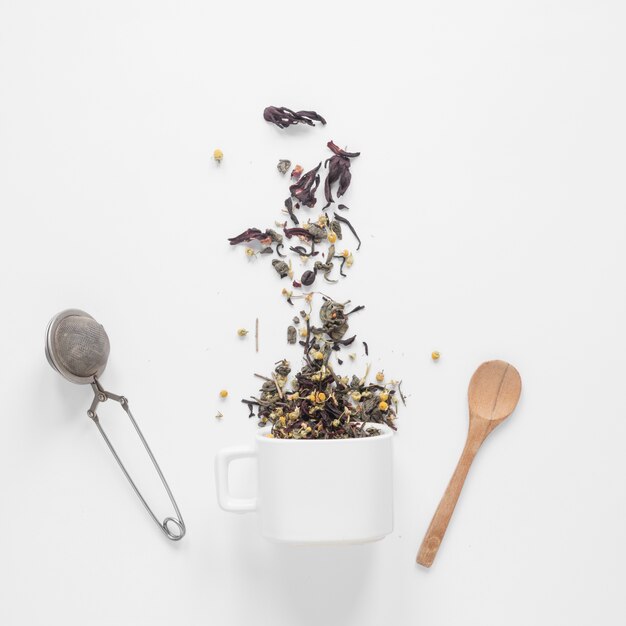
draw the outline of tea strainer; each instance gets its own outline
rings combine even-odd
[[[124,474],[151,517],[168,539],[175,541],[181,540],[187,531],[177,504],[160,468],[138,425],[132,415],[126,398],[104,390],[99,380],[106,367],[110,349],[109,339],[103,327],[93,317],[78,309],[68,309],[55,316],[50,322],[47,328],[45,354],[50,365],[66,379],[73,383],[90,385],[95,395],[87,414],[94,422]],[[175,510],[176,517],[168,517],[160,522],[138,489],[103,429],[96,411],[99,404],[107,400],[118,402],[128,416],[152,462]]]

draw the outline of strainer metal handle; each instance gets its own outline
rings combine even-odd
[[[173,541],[178,541],[183,538],[186,532],[186,527],[179,509],[168,484],[147,442],[142,433],[129,408],[127,399],[123,396],[114,394],[103,389],[95,376],[91,385],[94,394],[94,399],[87,413],[94,422],[127,479],[138,497],[151,517],[167,538]],[[161,522],[149,506],[135,483],[128,472],[102,427],[97,412],[97,408],[100,403],[110,399],[119,403],[129,418],[141,441],[165,489],[175,511],[176,517],[167,517]]]

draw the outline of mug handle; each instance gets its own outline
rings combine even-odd
[[[255,511],[257,508],[257,497],[251,498],[237,498],[232,495],[229,490],[229,476],[228,474],[230,462],[237,459],[246,458],[255,458],[257,454],[255,449],[251,447],[234,447],[224,449],[218,452],[215,461],[215,470],[218,504],[223,510],[229,512],[243,513]]]

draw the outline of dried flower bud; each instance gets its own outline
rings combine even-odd
[[[223,159],[224,155],[221,149],[215,149],[213,153],[213,158],[219,165]]]
[[[237,331],[238,336],[243,337],[245,337],[248,333],[249,332],[247,329],[241,328]]]

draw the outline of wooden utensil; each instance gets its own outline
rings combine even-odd
[[[469,414],[469,428],[466,443],[457,466],[430,524],[417,554],[416,562],[428,568],[432,565],[445,533],[471,464],[480,447],[491,431],[511,414],[517,405],[521,391],[521,379],[517,370],[507,362],[495,360],[483,363],[476,371],[470,381],[468,392]]]

